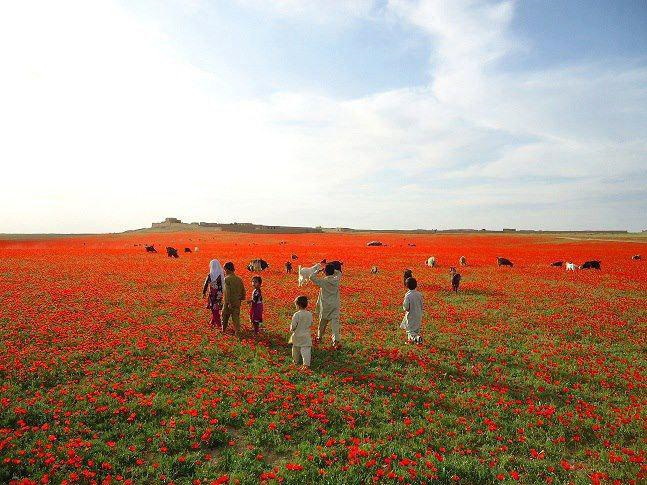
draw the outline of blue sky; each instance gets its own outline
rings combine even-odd
[[[401,87],[426,84],[428,80],[430,45],[423,34],[405,26],[384,14],[385,2],[375,2],[365,17],[324,19],[318,21],[297,16],[278,15],[270,9],[242,3],[217,1],[200,3],[194,9],[171,3],[160,9],[159,2],[123,2],[124,7],[135,10],[140,16],[156,19],[169,34],[177,36],[178,18],[181,18],[182,33],[176,38],[180,46],[191,62],[207,70],[217,71],[222,62],[245,77],[244,88],[248,94],[267,95],[275,91],[306,90],[328,95],[349,98]],[[321,2],[321,9],[325,9],[326,2]]]
[[[332,22],[307,20],[298,16],[268,16],[268,10],[234,2],[205,2],[192,8],[172,3],[161,7],[159,2],[122,2],[123,6],[146,18],[156,19],[168,34],[176,36],[179,45],[194,64],[208,70],[217,68],[214,63],[224,60],[249,78],[251,89],[261,94],[269,94],[276,90],[312,90],[339,97],[355,97],[414,85],[425,86],[429,81],[433,46],[424,32],[401,23],[388,14],[388,1],[374,1],[366,16]],[[522,70],[567,66],[573,63],[598,61],[602,58],[647,60],[647,3],[639,1],[580,1],[559,2],[542,0],[528,0],[516,3],[509,30],[526,45],[526,49],[509,56],[500,63],[503,69]],[[321,9],[325,9],[326,2],[321,2]]]
[[[196,220],[385,228],[516,227],[544,229],[625,228],[638,231],[647,227],[647,4],[641,1],[331,0],[133,1],[115,0],[46,2],[31,0],[0,5],[0,57],[5,75],[0,78],[0,129],[7,135],[0,152],[10,182],[0,194],[0,203],[13,209],[0,214],[0,232],[65,232],[114,231],[144,226],[167,215]]]

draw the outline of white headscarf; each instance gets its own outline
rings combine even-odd
[[[221,283],[224,287],[224,277],[225,279],[224,273],[222,267],[220,263],[217,259],[210,260],[210,275],[211,283],[215,285],[219,275],[221,278]]]

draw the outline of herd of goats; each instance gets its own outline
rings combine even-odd
[[[567,271],[574,271],[578,269],[592,269],[601,270],[601,260],[589,260],[580,265],[577,265],[570,261],[555,261],[550,264],[551,267],[565,267]],[[266,269],[270,266],[266,260],[258,258],[250,261],[246,268],[251,272],[260,272]],[[452,290],[457,292],[460,284],[461,276],[457,271],[456,267],[452,266],[449,271],[451,279]],[[312,268],[298,266],[299,286],[307,284]],[[497,257],[497,265],[514,267],[514,263],[509,259],[502,257]],[[178,249],[169,246],[165,248],[167,256],[173,258],[179,258]],[[342,271],[343,262],[339,261],[331,261],[327,264],[332,264],[336,270]],[[433,268],[437,265],[436,258],[432,256],[427,259],[426,265]],[[461,256],[458,261],[458,266],[468,266],[467,257]],[[292,262],[288,260],[285,264],[286,273],[291,274],[293,269]],[[154,245],[145,245],[146,252],[153,253],[158,253]],[[408,277],[412,277],[412,270],[406,269],[403,274],[405,283]],[[199,252],[197,245],[193,250],[188,247],[184,247],[184,253]],[[370,241],[366,246],[382,246],[383,244],[378,241]],[[637,254],[632,256],[632,260],[641,260],[641,255]],[[371,273],[376,274],[378,270],[377,266],[372,266]],[[291,254],[291,260],[298,260],[297,255]],[[411,247],[415,244],[409,244]]]

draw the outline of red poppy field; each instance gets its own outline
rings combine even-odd
[[[353,234],[259,235],[196,232],[134,234],[0,241],[0,483],[369,483],[374,482],[437,483],[643,483],[647,479],[645,406],[647,271],[644,260],[634,261],[631,256],[645,251],[645,243],[558,239],[550,236]],[[292,368],[287,338],[294,297],[302,293],[315,299],[316,286],[297,287],[297,276],[285,274],[283,264],[293,253],[299,256],[295,264],[310,265],[324,258],[343,260],[341,350],[331,350],[328,340],[314,348],[311,373]],[[249,291],[251,274],[244,268],[250,259],[264,257],[272,266],[263,272],[264,334],[255,342],[247,318],[243,318],[244,340],[212,330],[201,291],[210,258],[234,262]],[[424,296],[423,345],[406,345],[402,328],[403,269],[411,268]],[[591,259],[602,260],[602,269],[570,272],[548,266],[554,260],[582,262]],[[462,254],[468,259],[458,295],[451,292],[448,271]],[[168,258],[162,251],[167,244],[181,249],[179,259]],[[512,259],[514,267],[496,267],[496,255]],[[146,254],[143,245],[154,243],[160,253]],[[436,269],[424,265],[429,255],[437,257]],[[387,246],[367,247],[369,239],[380,239]],[[199,253],[183,254],[182,248],[197,246]]]

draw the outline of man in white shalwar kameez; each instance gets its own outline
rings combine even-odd
[[[403,303],[403,308],[405,312],[401,327],[406,330],[408,342],[421,343],[422,339],[420,335],[423,305],[422,294],[416,290],[417,286],[417,282],[415,278],[411,277],[406,280],[407,287],[409,290],[405,295]]]
[[[318,339],[321,340],[328,324],[330,323],[332,334],[332,342],[334,347],[340,346],[340,286],[341,272],[335,269],[332,264],[326,264],[324,269],[325,277],[318,276],[317,273],[321,268],[321,264],[318,264],[313,267],[317,270],[310,276],[310,280],[316,285],[320,287],[317,303],[317,307],[319,314]]]

